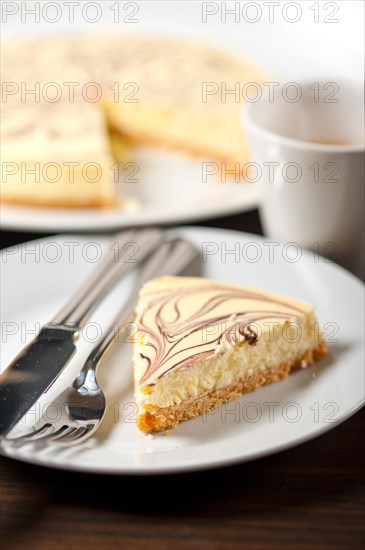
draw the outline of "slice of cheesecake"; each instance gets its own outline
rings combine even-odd
[[[123,58],[112,65],[110,71],[115,81],[129,83],[124,92],[121,86],[119,101],[115,100],[115,93],[107,95],[104,105],[108,122],[111,126],[125,135],[134,143],[168,147],[219,163],[224,162],[228,172],[235,168],[239,171],[248,160],[247,143],[240,119],[242,105],[246,99],[250,99],[253,89],[263,89],[263,83],[267,78],[255,65],[230,52],[200,41],[175,38],[129,35],[128,40],[114,42],[114,48],[123,52]],[[101,38],[96,51],[110,50],[110,58],[114,59],[112,45],[109,36],[105,45]],[[107,88],[115,90],[112,82]]]
[[[7,124],[2,126],[2,158],[1,163],[2,173],[0,193],[1,202],[52,207],[102,207],[116,205],[113,165],[116,163],[109,150],[107,133],[104,121],[97,110],[82,102],[77,108],[77,115],[67,103],[52,106],[51,113],[45,113],[44,119],[29,105],[21,111],[22,122],[16,128],[15,117],[20,116],[17,105],[12,111],[7,105]]]
[[[199,278],[164,277],[147,283],[141,291],[136,313],[138,332],[134,353],[135,398],[138,406],[138,426],[143,432],[150,433],[174,427],[181,421],[206,413],[227,401],[233,400],[243,393],[253,391],[262,386],[285,378],[292,369],[308,367],[317,357],[326,354],[326,348],[313,307],[305,303],[269,292],[211,281]]]
[[[73,41],[62,37],[14,40],[4,45],[3,52],[1,123],[1,183],[0,194],[1,202],[52,207],[99,207],[110,206],[116,204],[113,164],[115,163],[109,147],[109,134],[103,111],[94,102],[86,99],[84,84],[91,81],[87,72],[77,60],[77,49],[72,49]],[[97,92],[94,85],[89,87],[90,97]]]

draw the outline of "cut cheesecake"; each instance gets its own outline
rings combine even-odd
[[[247,83],[258,85],[265,79],[255,67],[240,58],[214,47],[194,41],[129,34],[99,35],[93,35],[14,40],[4,44],[2,52],[2,122],[1,126],[2,164],[1,202],[64,207],[110,206],[119,202],[122,181],[118,182],[118,167],[123,168],[125,162],[133,160],[133,146],[137,144],[167,147],[210,161],[225,162],[228,173],[240,170],[236,165],[247,161],[247,147],[240,121],[240,111]],[[219,165],[209,168],[214,172],[219,172]]]
[[[143,432],[151,433],[172,428],[182,421],[208,412],[225,402],[236,398],[243,393],[253,391],[262,386],[285,378],[291,369],[304,368],[326,353],[326,347],[312,306],[296,300],[265,291],[230,285],[199,278],[163,277],[147,283],[141,291],[136,313],[136,325],[138,329],[134,351],[135,400],[138,406],[138,426]]]
[[[3,68],[2,72],[1,139],[2,148],[1,161],[1,202],[52,207],[100,207],[114,205],[115,199],[112,166],[114,162],[108,142],[108,128],[98,102],[87,101],[86,88],[91,99],[96,90],[95,86],[84,87],[93,80],[77,59],[77,48],[73,49],[73,39],[53,37],[49,38],[14,40],[4,44],[2,55]]]

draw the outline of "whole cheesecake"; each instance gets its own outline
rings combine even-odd
[[[2,51],[2,121],[1,125],[2,165],[1,201],[13,203],[73,207],[110,206],[119,202],[121,194],[117,170],[133,159],[133,146],[143,144],[166,147],[210,160],[227,163],[226,169],[229,173],[247,160],[247,148],[239,117],[245,86],[251,82],[257,86],[264,78],[254,66],[239,57],[198,41],[130,34],[93,35],[14,40],[4,44]]]
[[[326,354],[326,348],[313,307],[302,302],[266,291],[230,285],[199,278],[163,277],[147,283],[142,290],[136,312],[136,322],[138,333],[134,351],[135,400],[138,406],[138,426],[143,432],[151,433],[172,428],[182,421],[208,412],[225,402],[286,377],[292,369],[308,367],[316,358]]]

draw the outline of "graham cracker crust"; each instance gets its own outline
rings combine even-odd
[[[263,386],[279,381],[287,377],[291,370],[304,368],[310,365],[318,358],[327,354],[327,348],[326,344],[323,340],[314,348],[308,350],[304,353],[292,360],[254,372],[252,375],[241,378],[237,381],[223,388],[213,390],[205,394],[198,398],[184,402],[180,404],[165,408],[161,408],[154,411],[144,411],[139,413],[137,421],[137,425],[140,430],[146,433],[152,433],[162,431],[173,428],[180,422],[209,412],[226,402],[231,401],[243,394],[252,392]]]
[[[71,209],[96,208],[106,208],[116,206],[118,202],[114,199],[86,199],[81,202],[77,202],[70,199],[65,199],[43,200],[40,198],[26,198],[6,196],[5,197],[1,197],[0,204],[12,204],[20,206],[28,206],[42,208],[64,208]]]

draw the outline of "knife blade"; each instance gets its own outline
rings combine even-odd
[[[76,330],[66,326],[53,326],[49,325],[42,328],[36,339],[19,354],[9,368],[1,375],[0,398],[0,435],[6,435],[26,413],[39,398],[48,389],[61,373],[76,351],[74,340]]]

